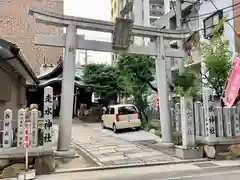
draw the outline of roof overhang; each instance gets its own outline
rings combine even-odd
[[[57,78],[53,78],[48,80],[40,80],[39,88],[40,87],[45,87],[51,85],[51,84],[60,83],[62,82],[62,78],[56,77]],[[83,82],[80,80],[78,80],[75,76],[75,86],[80,87],[87,87],[89,86],[85,86]]]
[[[11,65],[14,70],[15,71],[21,75],[27,81],[34,84],[39,84],[39,82],[35,74],[30,66],[26,61],[23,55],[21,54],[20,49],[16,44],[12,43],[1,38],[0,39],[0,60],[5,62]]]
[[[38,80],[50,79],[54,77],[51,76],[55,76],[54,75],[57,71],[61,71],[62,72],[63,67],[63,63],[61,60],[55,67],[45,74],[38,76],[37,75]]]

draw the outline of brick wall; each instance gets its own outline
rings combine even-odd
[[[44,8],[45,10],[54,11],[58,12],[63,13],[63,0],[0,0],[0,37],[13,42],[17,43],[20,48],[21,48],[24,55],[26,59],[33,69],[37,74],[39,73],[40,65],[44,63],[44,58],[46,63],[51,63],[56,64],[59,58],[62,54],[62,48],[43,47],[34,45],[34,40],[35,34],[52,34],[57,35],[62,33],[63,29],[58,27],[48,26],[43,24],[35,23],[33,17],[29,16],[28,13],[29,8],[34,7],[40,8]]]

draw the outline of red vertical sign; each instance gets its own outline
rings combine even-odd
[[[29,148],[31,145],[31,143],[29,141],[29,128],[30,126],[29,125],[31,124],[27,123],[25,125],[24,141],[24,146],[25,148]]]
[[[235,59],[233,65],[232,70],[229,77],[227,85],[225,91],[225,95],[223,99],[224,102],[227,107],[232,107],[238,95],[238,94],[240,87],[240,58],[238,57],[236,58]]]
[[[153,105],[152,103],[153,107],[159,107],[159,104],[158,93],[155,92],[154,94],[153,101]]]

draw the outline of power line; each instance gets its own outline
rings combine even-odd
[[[219,9],[216,6],[213,2],[214,1],[210,0],[214,7],[215,7],[216,11],[210,12],[211,13],[206,13],[196,16],[192,16],[186,17],[190,19],[187,20],[183,22],[185,23],[191,21],[198,20],[200,16],[201,17],[202,17],[215,14],[216,13],[219,11],[223,11],[223,10],[231,8],[232,9],[222,12],[224,13],[228,12],[232,10],[236,10],[236,9],[240,8],[240,6],[237,5],[240,5],[240,2],[233,5],[227,6],[223,8]],[[173,10],[175,13],[176,16],[176,11],[174,5],[174,1],[172,0],[170,2],[173,6]],[[232,26],[229,22],[227,23],[231,26]],[[239,7],[236,7],[237,6]]]
[[[218,24],[214,25],[203,28],[196,30],[193,32],[198,32],[203,30],[212,28],[218,26]],[[237,15],[227,19],[228,20],[224,20],[224,22],[228,22],[236,18],[240,17],[240,13],[239,15]],[[175,34],[183,34],[180,32],[176,33],[178,32],[174,33]]]
[[[211,28],[218,26],[218,24],[210,26],[203,28],[199,29],[193,32],[196,32]],[[240,17],[240,13],[239,15],[234,16],[225,20],[224,21],[224,22],[228,22],[236,18]],[[176,34],[183,34],[180,32],[175,32],[177,33],[173,33]],[[235,31],[236,33],[236,30]]]
[[[207,26],[209,27],[199,29],[194,32],[196,32],[200,31],[211,28],[218,26],[218,24],[210,26]],[[229,21],[234,19],[238,17],[240,17],[240,15],[235,15],[237,16],[234,16],[224,21],[225,22],[229,23]],[[236,32],[236,31],[234,28],[235,32]]]
[[[240,5],[240,2],[238,3],[237,3],[233,5],[228,6],[217,10],[218,11],[215,11],[208,13],[201,14],[197,16],[189,16],[188,18],[194,19],[192,18],[197,18],[210,15],[217,13],[219,11],[223,11],[223,10],[231,8],[229,11],[225,11],[225,12],[229,12],[230,10],[234,10],[236,8],[236,9],[240,7],[240,6],[239,7],[234,7],[239,5]]]
[[[239,37],[237,32],[235,28],[231,25],[229,21],[227,21],[228,24],[232,29],[238,38],[240,39],[240,37]],[[214,4],[213,0],[210,0],[210,1],[215,8],[217,10],[218,10],[217,6]],[[239,49],[239,45],[238,47],[237,43],[235,43],[238,49]],[[236,17],[235,16],[235,18],[236,18]]]
[[[202,15],[203,16],[196,16],[186,17],[184,22],[183,20],[184,23],[194,21],[201,19],[199,18],[203,19],[206,17]],[[223,13],[225,13],[229,12],[233,10],[235,10],[240,8],[240,6],[239,6],[237,7],[236,7],[226,11],[223,11]],[[209,16],[214,14],[218,12],[219,11],[217,11],[210,13],[206,13],[206,15],[210,15]],[[220,11],[223,9],[218,10]],[[189,18],[191,19],[188,19]]]

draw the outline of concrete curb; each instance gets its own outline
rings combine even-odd
[[[194,160],[189,160],[171,161],[161,162],[145,163],[141,163],[131,164],[121,165],[103,166],[93,167],[81,168],[67,169],[61,170],[57,170],[51,174],[73,173],[78,172],[96,171],[105,170],[117,169],[128,168],[130,168],[152,166],[156,166],[176,164],[183,164],[188,163],[203,162],[210,161],[210,159],[192,159]]]

